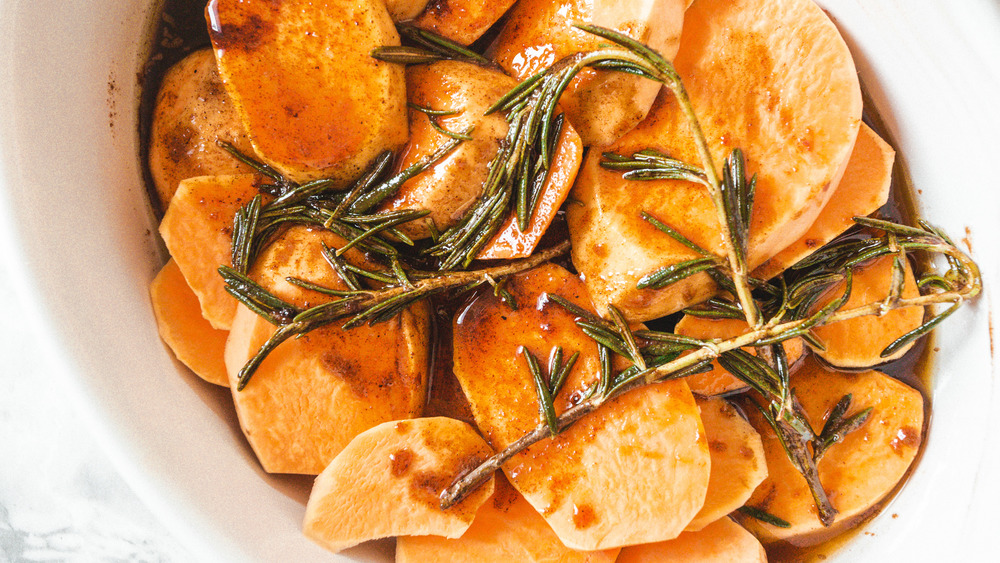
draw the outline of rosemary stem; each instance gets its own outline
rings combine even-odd
[[[740,336],[704,346],[652,370],[648,377],[639,379],[621,387],[611,394],[599,393],[567,410],[556,419],[560,431],[598,408],[610,399],[634,389],[666,379],[671,375],[704,361],[713,359],[725,352],[752,345],[756,342],[795,330],[805,324],[810,319],[800,319],[781,323],[759,326]],[[446,509],[460,501],[473,490],[487,480],[495,470],[512,457],[531,446],[551,436],[551,428],[543,421],[531,431],[512,443],[479,466],[460,476],[440,494],[441,508]],[[977,265],[966,255],[951,245],[936,245],[933,250],[950,256],[959,261],[968,275],[963,286],[957,290],[897,300],[892,304],[892,308],[921,307],[944,303],[960,303],[974,298],[981,291],[981,279]],[[820,325],[830,324],[864,316],[881,314],[884,301],[880,300],[865,305],[837,312],[821,321]],[[833,518],[832,514],[826,510],[826,506],[820,506],[821,516],[825,521]],[[819,504],[825,495],[820,495],[821,491],[811,489]],[[795,432],[789,428],[789,439]]]

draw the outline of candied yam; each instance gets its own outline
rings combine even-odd
[[[418,27],[430,30],[463,45],[470,45],[480,37],[497,21],[503,16],[516,0],[498,0],[486,2],[479,0],[430,0],[423,12],[412,22]]]
[[[750,328],[744,320],[736,319],[713,319],[697,317],[692,315],[684,315],[674,328],[676,334],[699,339],[718,339],[725,340],[744,335]],[[693,393],[705,397],[709,397],[734,393],[748,389],[748,385],[735,377],[719,365],[717,360],[713,360],[711,371],[689,376],[685,378]],[[785,341],[783,345],[789,365],[794,364],[803,354],[803,343],[801,338],[794,338]],[[757,351],[752,347],[742,348],[755,356]]]
[[[219,266],[231,264],[232,229],[236,212],[258,194],[259,176],[247,175],[197,177],[182,181],[159,227],[160,234],[165,244],[200,303],[203,316],[217,329],[230,330],[237,303],[225,290],[225,284],[217,271]]]
[[[753,276],[762,279],[770,279],[831,241],[854,225],[853,217],[871,215],[887,202],[890,190],[895,151],[872,130],[863,123],[843,177],[831,197],[813,224],[803,236],[753,271]]]
[[[492,477],[462,501],[446,511],[440,508],[439,495],[458,474],[485,461],[493,452],[471,426],[463,422],[441,417],[435,417],[382,423],[358,435],[332,461],[317,478],[308,502],[304,522],[304,535],[335,553],[368,540],[401,535],[413,536],[431,534],[452,538],[458,537],[470,527],[479,508],[493,493],[494,485]]]
[[[812,224],[839,181],[853,147],[861,119],[862,100],[856,71],[850,52],[833,23],[811,0],[769,1],[698,0],[685,14],[681,45],[674,63],[685,85],[717,168],[735,147],[744,151],[748,176],[757,175],[754,210],[750,230],[748,265],[754,268],[799,238]],[[644,210],[713,254],[725,255],[716,210],[704,186],[678,180],[644,182],[623,180],[620,172],[600,168],[601,151],[589,152],[570,197],[584,204],[567,207],[574,266],[584,274],[589,293],[599,309],[613,303],[632,321],[662,317],[713,294],[715,287],[704,273],[661,289],[637,289],[637,281],[660,268],[700,256],[641,218]],[[646,119],[607,150],[624,155],[651,147],[688,163],[702,165],[682,111],[672,94],[664,88]]]
[[[239,0],[212,0],[205,9],[220,73],[258,156],[290,179],[300,183],[329,177],[345,185],[358,176],[381,152],[401,148],[407,137],[405,81],[402,66],[379,61],[370,55],[375,47],[399,45],[399,36],[382,0],[284,0],[280,2],[246,2]]]
[[[265,358],[244,390],[236,390],[239,371],[275,331],[275,327],[242,305],[238,307],[224,354],[239,422],[262,467],[270,473],[318,474],[356,435],[385,421],[419,416],[424,405],[428,362],[429,308],[421,302],[388,322],[345,330],[338,324],[327,325],[280,344]],[[249,275],[266,288],[297,307],[315,306],[331,299],[319,293],[290,284],[283,278],[293,276],[335,289],[348,288],[323,260],[321,242],[334,249],[344,245],[344,240],[330,232],[312,232],[304,227],[293,227],[262,253]]]
[[[251,169],[234,158],[217,144],[217,140],[228,141],[244,154],[252,154],[253,150],[239,116],[224,89],[216,68],[215,57],[211,50],[206,49],[193,52],[168,70],[164,77],[157,95],[151,125],[148,155],[149,169],[162,209],[166,209],[181,180],[199,176],[250,173]]]
[[[515,5],[491,50],[494,59],[512,76],[523,80],[574,54],[599,49],[608,44],[606,40],[573,27],[579,23],[593,24],[618,31],[646,44],[670,60],[676,55],[679,44],[685,6],[682,0],[642,0],[627,2],[616,0],[522,0]],[[638,124],[648,113],[661,87],[660,83],[622,73],[587,69],[573,80],[560,100],[569,119],[580,134],[584,145],[608,146]]]
[[[671,381],[642,387],[615,398],[553,438],[542,441],[513,457],[502,468],[511,482],[541,514],[568,548],[595,550],[673,538],[682,531],[703,505],[709,478],[709,451],[700,417],[690,391],[684,381]],[[499,451],[539,424],[538,404],[532,377],[524,360],[522,346],[545,363],[553,346],[562,346],[565,359],[580,351],[579,358],[554,402],[558,413],[579,402],[584,391],[600,375],[596,344],[575,325],[573,315],[544,296],[554,293],[592,311],[581,280],[559,266],[549,264],[509,278],[505,286],[519,305],[515,312],[489,292],[484,292],[457,316],[454,327],[454,370],[470,403],[477,424],[489,443]]]
[[[460,144],[427,170],[404,183],[398,192],[381,207],[388,210],[418,209],[432,212],[426,218],[401,225],[399,229],[413,238],[426,238],[432,235],[431,224],[441,232],[456,224],[481,195],[488,175],[488,169],[508,131],[508,124],[502,112],[484,116],[484,112],[518,83],[499,71],[464,62],[442,61],[433,64],[412,66],[406,71],[410,102],[420,107],[458,113],[435,118],[440,126],[454,133],[471,132],[472,139]],[[583,149],[578,136],[571,126],[565,125],[553,156],[550,172],[526,231],[521,232],[511,216],[479,253],[479,259],[512,259],[530,255],[570,191],[582,158]],[[397,168],[402,169],[429,157],[453,139],[433,128],[429,115],[417,109],[410,109],[411,137]]]
[[[569,122],[565,123],[554,154],[549,172],[538,198],[536,206],[525,231],[521,231],[514,216],[509,217],[496,234],[484,247],[477,257],[479,259],[512,259],[529,257],[538,244],[569,194],[577,174],[583,155],[583,144]]]
[[[685,531],[697,531],[726,516],[743,505],[768,474],[760,436],[735,407],[723,399],[698,399],[697,402],[707,438],[711,459],[711,470],[707,493],[703,507],[687,527]]]
[[[839,511],[831,529],[824,528],[820,521],[806,482],[789,461],[774,432],[755,409],[747,409],[751,422],[762,437],[769,474],[746,504],[789,522],[790,528],[779,528],[748,517],[741,517],[741,521],[763,541],[790,540],[801,546],[807,546],[855,523],[855,518],[869,510],[886,496],[905,475],[917,454],[922,438],[924,410],[921,393],[894,379],[875,371],[849,373],[829,371],[812,359],[807,359],[804,366],[791,376],[792,387],[814,431],[820,432],[833,407],[847,394],[852,394],[852,403],[845,416],[849,417],[869,407],[873,409],[865,424],[828,449],[817,465],[820,480],[834,508]]]
[[[200,303],[188,285],[175,261],[169,260],[150,284],[150,295],[160,336],[178,359],[205,381],[222,386],[228,386],[229,382],[223,358],[228,332],[213,328],[209,322],[202,317]]]
[[[499,71],[469,63],[454,61],[441,61],[432,64],[410,66],[406,72],[408,99],[412,104],[438,111],[453,111],[457,114],[436,118],[440,126],[455,133],[464,133],[470,130],[472,139],[462,143],[426,171],[405,182],[396,194],[383,205],[384,209],[420,209],[432,211],[429,217],[399,226],[402,231],[413,238],[425,238],[431,235],[430,222],[442,231],[455,224],[480,195],[488,173],[487,167],[496,155],[501,141],[507,134],[508,124],[502,113],[484,115],[485,111],[517,83]],[[403,169],[429,157],[452,140],[432,127],[429,115],[416,109],[410,109],[410,138],[397,167]]]
[[[684,532],[678,538],[668,541],[623,548],[617,563],[767,563],[767,558],[764,548],[754,536],[738,524],[727,518],[723,518],[696,532]]]
[[[480,508],[471,526],[460,538],[450,539],[438,536],[404,536],[397,539],[395,563],[434,563],[442,561],[453,563],[584,563],[615,562],[619,549],[597,551],[576,551],[565,547],[540,515],[501,475],[496,476],[494,494]]]
[[[814,328],[812,332],[823,343],[825,350],[813,349],[816,354],[832,365],[843,368],[866,368],[902,357],[912,346],[912,342],[887,357],[880,357],[881,352],[892,342],[920,326],[923,322],[924,312],[923,307],[910,307],[890,311],[882,316],[870,315],[851,319]],[[892,281],[893,256],[884,256],[853,269],[852,290],[848,301],[840,310],[846,310],[884,301],[889,292]],[[920,294],[908,259],[904,266],[904,284],[902,298],[914,298]],[[816,305],[818,309],[843,294],[843,283],[839,283],[829,290],[829,294]]]

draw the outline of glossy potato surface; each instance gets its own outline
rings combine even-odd
[[[538,443],[509,460],[502,469],[514,485],[546,520],[565,545],[575,549],[596,550],[673,538],[690,522],[704,502],[709,476],[709,451],[701,421],[691,393],[684,381],[671,381],[641,388],[617,397],[555,437]],[[537,396],[521,347],[529,350],[546,366],[553,346],[562,345],[565,359],[578,350],[581,356],[554,402],[559,413],[580,401],[584,391],[599,375],[596,344],[575,325],[573,315],[545,297],[551,292],[590,309],[582,282],[560,266],[549,264],[510,278],[505,287],[519,303],[516,312],[486,292],[459,314],[454,325],[454,370],[471,405],[478,426],[494,449],[501,449],[540,424]]]
[[[151,126],[148,155],[150,172],[162,209],[166,209],[181,180],[198,176],[239,174],[253,172],[249,167],[239,162],[217,144],[218,140],[229,142],[244,154],[252,154],[253,150],[238,114],[223,86],[216,67],[215,57],[211,50],[206,49],[193,52],[169,69],[164,77],[157,95]]]
[[[382,0],[284,0],[280,2],[244,2],[240,0],[211,0],[206,9],[211,37],[222,79],[241,117],[257,155],[293,181],[302,182],[328,177],[348,185],[380,152],[401,148],[407,137],[405,82],[401,66],[376,60],[369,55],[375,47],[399,45],[399,37]]]
[[[698,531],[682,533],[678,538],[668,541],[629,547],[622,550],[617,563],[767,563],[767,558],[763,546],[753,535],[738,524],[727,518],[723,518]]]
[[[744,150],[749,175],[757,174],[755,204],[750,228],[749,259],[752,269],[799,238],[812,224],[839,181],[853,147],[861,121],[862,98],[853,59],[837,29],[821,9],[810,0],[698,0],[685,13],[681,44],[674,64],[688,92],[718,170],[734,147]],[[591,151],[585,160],[571,196],[585,205],[567,208],[575,267],[585,274],[588,290],[601,311],[606,303],[614,304],[633,320],[647,320],[669,314],[710,296],[716,290],[705,273],[661,289],[636,289],[638,280],[660,268],[699,256],[642,219],[639,212],[646,211],[712,253],[724,255],[717,214],[705,186],[671,179],[648,182],[622,180],[621,173],[600,168],[601,151]],[[676,99],[664,88],[646,120],[607,150],[627,155],[650,147],[684,161],[702,166],[685,119]]]

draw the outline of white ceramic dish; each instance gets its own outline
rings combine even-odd
[[[174,362],[157,337],[146,288],[164,258],[141,183],[136,126],[138,87],[136,75],[149,48],[145,41],[157,10],[157,0],[0,0],[0,240],[13,244],[17,263],[7,265],[19,278],[40,338],[48,342],[54,368],[63,373],[86,418],[127,480],[189,549],[208,561],[301,561],[334,559],[300,535],[306,479],[265,477],[240,437],[222,391],[208,389]],[[992,339],[993,291],[1000,279],[996,246],[1000,241],[1000,185],[990,167],[996,164],[1000,123],[1000,4],[990,0],[968,0],[958,3],[886,0],[826,0],[822,2],[843,30],[857,58],[859,70],[919,190],[922,215],[970,243],[986,278],[986,290],[978,302],[949,319],[939,332],[932,428],[921,465],[886,511],[832,558],[838,561],[988,561],[995,555],[994,534],[1000,527],[1000,422],[1000,393]],[[381,556],[378,548],[350,552],[358,558]]]

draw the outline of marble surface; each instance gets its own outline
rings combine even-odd
[[[34,334],[28,333],[20,321],[26,313],[20,305],[7,269],[0,268],[0,298],[5,310],[0,319],[0,428],[0,563],[68,561],[73,562],[109,562],[126,561],[159,562],[190,561],[191,557],[135,495],[116,470],[74,408],[73,401],[60,387],[62,378],[41,361],[42,349]],[[0,265],[9,263],[0,243]]]

